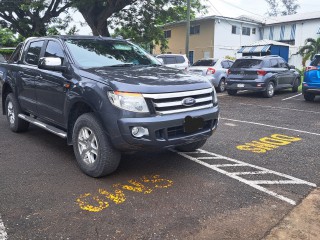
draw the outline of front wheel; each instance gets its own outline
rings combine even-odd
[[[314,101],[315,97],[315,95],[311,93],[304,93],[304,98],[306,101],[310,101],[310,102]]]
[[[199,148],[200,148],[205,144],[207,140],[205,139],[206,140],[197,141],[199,142],[190,143],[188,144],[175,147],[176,149],[177,150],[183,152],[192,152],[198,149]]]
[[[93,113],[87,113],[80,116],[77,120],[74,126],[73,135],[73,147],[77,162],[81,170],[86,174],[92,177],[102,177],[110,174],[114,172],[117,168],[120,162],[121,154],[115,149],[111,145],[103,127],[102,123],[97,119]]]
[[[228,95],[229,95],[233,96],[237,94],[237,90],[228,89],[227,91]]]
[[[7,95],[5,103],[5,107],[7,118],[9,125],[10,129],[14,132],[22,132],[27,130],[29,126],[29,122],[26,121],[18,117],[18,115],[22,112],[20,108],[20,106],[14,95],[11,93]]]
[[[223,77],[220,81],[218,86],[217,89],[218,92],[224,92],[225,90],[226,83],[226,79],[224,78]]]
[[[274,95],[274,91],[275,91],[274,87],[274,83],[273,82],[269,82],[267,85],[266,89],[263,93],[264,97],[268,98],[272,98]]]

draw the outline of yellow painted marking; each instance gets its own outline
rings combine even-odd
[[[110,191],[105,189],[98,189],[98,194],[94,195],[90,193],[86,193],[79,196],[76,200],[76,202],[82,210],[93,212],[99,212],[109,207],[109,202],[106,201],[109,200],[118,205],[124,203],[126,199],[125,193],[122,191],[125,190],[139,193],[148,194],[152,193],[155,189],[160,188],[160,189],[165,188],[170,188],[173,184],[174,181],[162,178],[158,175],[154,175],[152,176],[144,176],[137,180],[132,179],[127,181],[129,184],[125,183],[125,184],[121,183],[113,184],[113,190]]]
[[[92,212],[99,212],[108,207],[109,207],[109,203],[102,200],[97,196],[92,196],[91,193],[88,193],[81,195],[76,201],[81,209],[84,210]],[[95,201],[97,205],[92,205],[91,202],[93,202]]]
[[[249,143],[244,143],[246,144],[237,146],[237,149],[241,150],[248,151],[255,153],[265,153],[269,151],[273,150],[281,146],[285,146],[291,144],[292,142],[296,142],[301,140],[301,138],[297,137],[293,137],[285,135],[279,134],[274,134],[269,137],[260,138],[259,141],[253,141]]]
[[[114,203],[119,204],[123,203],[126,199],[126,198],[122,190],[118,189],[115,190],[113,194],[108,191],[103,189],[99,189],[99,193],[102,195],[103,195],[107,198],[113,201]]]

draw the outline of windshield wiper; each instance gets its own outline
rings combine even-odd
[[[121,63],[123,64],[118,64],[107,66],[110,67],[130,67],[134,65],[133,63]]]

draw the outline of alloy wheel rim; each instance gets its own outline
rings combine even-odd
[[[83,127],[82,129],[81,127],[78,137],[78,148],[82,161],[88,165],[93,165],[96,161],[98,157],[98,153],[99,149],[98,142],[95,134],[94,133],[91,129],[87,127]]]
[[[226,81],[222,80],[220,86],[220,90],[223,91],[224,91],[225,87],[225,82]]]
[[[269,95],[272,96],[274,92],[274,89],[273,84],[270,84],[268,90]]]
[[[7,107],[7,112],[10,124],[14,124],[15,122],[14,108],[12,103],[10,100]]]

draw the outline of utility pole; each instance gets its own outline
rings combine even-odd
[[[185,50],[187,58],[189,58],[189,46],[190,30],[190,0],[187,0],[187,20],[186,35],[186,43]]]

